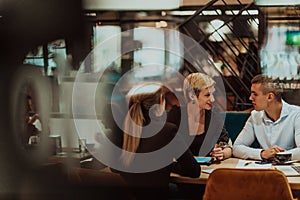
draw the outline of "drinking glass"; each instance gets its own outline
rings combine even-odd
[[[87,152],[86,151],[86,139],[79,139],[79,151],[83,153]]]

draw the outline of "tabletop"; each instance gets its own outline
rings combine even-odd
[[[77,149],[63,149],[63,151],[62,152],[55,155],[53,155],[49,157],[48,162],[53,163],[61,162],[64,163],[71,163],[77,165],[75,166],[79,166],[82,161],[92,158],[92,156],[88,151],[84,152],[77,151],[79,150]]]
[[[174,173],[171,174],[171,182],[175,183],[179,183],[198,184],[206,184],[206,182],[209,176],[209,173],[204,173],[203,170],[208,170],[220,168],[236,168],[237,164],[238,164],[240,159],[236,158],[230,158],[216,164],[212,164],[208,166],[204,165],[201,165],[201,173],[200,177],[196,178],[185,177]],[[291,187],[291,189],[296,190],[300,190],[300,176],[297,176],[293,177],[287,177],[289,183]],[[293,163],[296,165],[300,165],[300,163]],[[273,165],[271,168],[275,168]]]

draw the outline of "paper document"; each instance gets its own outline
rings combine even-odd
[[[292,165],[288,166],[277,166],[275,167],[276,169],[281,171],[287,176],[300,176],[300,167],[299,165],[297,166]]]
[[[207,173],[208,174],[212,173],[214,169],[205,169],[207,170],[202,170],[203,173]]]
[[[238,165],[237,163],[236,168],[250,168],[248,169],[254,168],[252,169],[259,168],[267,168],[267,169],[272,167],[272,163],[262,164],[258,164],[257,161],[245,160],[239,160]]]

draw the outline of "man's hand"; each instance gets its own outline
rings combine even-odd
[[[275,145],[275,146],[272,147],[268,149],[262,151],[261,154],[261,158],[266,159],[274,158],[276,154],[276,153],[285,151],[284,149],[280,147]]]

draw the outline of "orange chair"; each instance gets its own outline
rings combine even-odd
[[[273,200],[277,199],[284,200],[289,200],[294,199],[287,179],[284,174],[280,171],[272,169],[238,169],[220,168],[213,171],[210,175],[207,182],[203,200],[218,200],[222,199],[227,200],[251,200],[255,199],[264,200]]]

